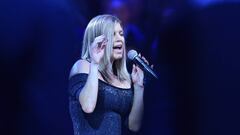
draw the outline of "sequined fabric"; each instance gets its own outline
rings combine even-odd
[[[81,106],[78,99],[78,95],[85,84],[87,79],[88,74],[81,73],[74,76],[70,78],[69,85],[69,105],[70,113],[73,125],[74,135],[122,135],[128,132],[128,117],[132,104],[133,97],[133,93],[132,89],[124,89],[113,86],[103,81],[99,80],[99,89],[97,102],[96,107],[93,113],[86,113],[82,111]]]

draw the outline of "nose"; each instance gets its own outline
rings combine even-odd
[[[124,38],[123,40],[124,36],[123,38],[120,34],[116,34],[115,37],[115,42],[119,42],[123,43],[123,42]]]
[[[114,42],[119,43],[123,43],[123,41],[119,39],[118,39]]]

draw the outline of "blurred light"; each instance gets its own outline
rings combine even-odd
[[[196,0],[192,1],[194,3],[191,3],[197,6],[208,6],[213,4],[217,4],[227,2],[240,2],[240,0]]]

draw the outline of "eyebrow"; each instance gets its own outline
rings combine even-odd
[[[113,31],[116,32],[123,32],[123,30],[118,30],[120,31]]]

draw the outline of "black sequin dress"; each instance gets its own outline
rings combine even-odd
[[[80,103],[78,97],[81,90],[85,84],[89,74],[81,73],[77,74],[70,78],[69,87],[69,104],[70,114],[72,119],[74,131],[74,135],[123,135],[129,133],[128,126],[128,116],[130,112],[132,106],[133,98],[133,89],[125,89],[113,86],[99,79],[99,89],[97,103],[94,112],[90,113],[86,113],[82,111]]]

